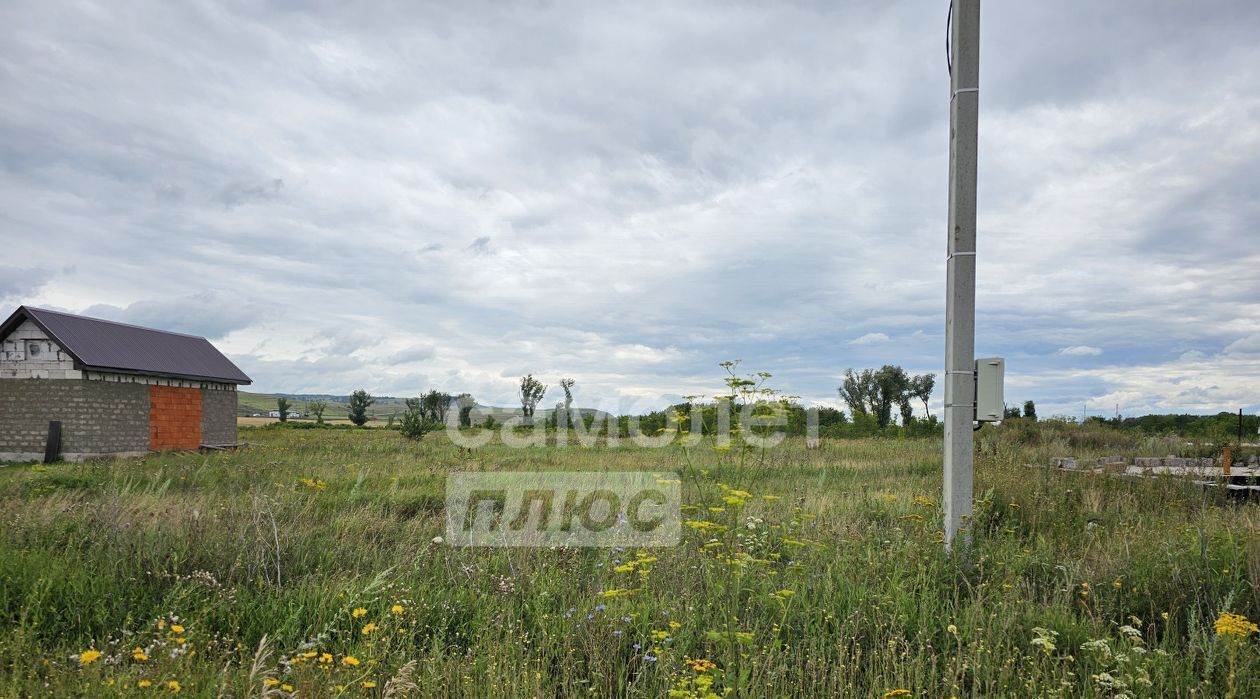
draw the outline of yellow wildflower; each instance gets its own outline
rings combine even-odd
[[[275,686],[281,683],[280,681],[274,678],[266,678],[261,682],[266,686]]]
[[[686,662],[696,673],[703,673],[716,668],[716,664],[706,659],[687,660]]]
[[[910,696],[911,694],[910,690],[906,689],[894,689],[886,692],[882,695],[885,699],[889,699],[893,697],[901,697]]]
[[[182,634],[185,630],[183,626],[176,624],[171,624],[170,631],[175,634]]]
[[[598,593],[598,596],[607,599],[631,595],[634,591],[627,589],[619,589],[611,589]]]
[[[361,618],[367,615],[367,610],[364,608],[357,608],[352,611],[352,616],[355,618]]]
[[[166,683],[167,689],[173,693],[179,693],[182,689],[181,683],[175,680],[171,680]]]
[[[368,689],[374,688],[378,685],[373,681],[368,680],[361,683],[361,687]]]
[[[406,608],[399,604],[395,604],[390,607],[390,612],[396,615],[400,615],[404,613]]]
[[[369,623],[361,628],[361,633],[365,635],[369,635],[378,629],[378,626],[374,623]]]
[[[1215,630],[1218,636],[1230,636],[1238,638],[1246,638],[1260,631],[1259,627],[1244,616],[1223,611],[1214,623]]]
[[[88,665],[94,662],[102,656],[101,652],[94,649],[89,649],[79,654],[79,662],[83,665]]]
[[[341,663],[347,666],[354,667],[360,665],[360,661],[353,656],[345,656]]]
[[[142,688],[147,688],[152,686],[152,682],[146,679],[142,679],[137,682],[137,687]]]

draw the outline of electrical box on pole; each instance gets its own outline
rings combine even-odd
[[[976,413],[974,419],[978,422],[1001,422],[1005,416],[1004,387],[1004,360],[999,357],[977,359],[975,362],[976,390]]]

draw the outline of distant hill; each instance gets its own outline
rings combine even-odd
[[[272,394],[241,391],[238,394],[238,415],[249,416],[256,414],[266,415],[277,408],[277,399],[282,396],[289,400],[291,411],[301,412],[304,416],[309,413],[308,404],[313,401],[322,400],[328,404],[325,413],[325,419],[342,419],[347,416],[349,409],[349,396],[341,396],[322,394]],[[392,415],[400,416],[405,409],[404,398],[384,396],[380,397],[374,396],[375,402],[367,410],[369,417],[385,419]]]

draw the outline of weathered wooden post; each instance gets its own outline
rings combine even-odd
[[[60,456],[61,448],[61,439],[62,423],[59,421],[50,421],[49,424],[43,463],[47,464],[57,461]]]

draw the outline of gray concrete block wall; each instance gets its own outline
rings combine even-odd
[[[74,360],[30,320],[26,320],[0,341],[0,378],[76,379],[82,377],[82,373],[74,368]]]
[[[210,388],[202,389],[202,419],[201,423],[202,443],[213,446],[228,446],[237,444],[237,392],[233,386],[230,390],[218,390]]]
[[[49,420],[62,421],[62,451],[64,459],[75,460],[101,455],[131,455],[147,453],[149,448],[149,402],[148,387],[144,385],[65,379],[0,379],[0,459],[23,460],[43,457]]]

